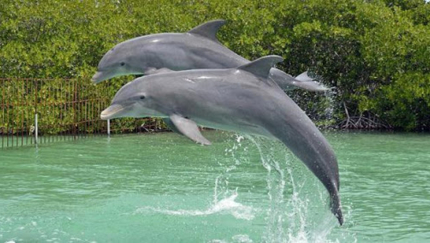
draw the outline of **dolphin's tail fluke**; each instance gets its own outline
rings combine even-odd
[[[340,225],[342,225],[344,221],[342,212],[341,207],[340,199],[336,189],[336,191],[330,196],[330,208],[332,212],[338,220]]]
[[[308,72],[307,71],[303,73],[294,78],[299,81],[301,82],[296,82],[294,85],[303,89],[313,91],[319,92],[329,90],[329,88],[328,88],[321,83],[318,82],[308,76]]]
[[[306,71],[295,77],[296,79],[303,82],[307,82],[314,81],[311,77],[308,76],[308,72]]]

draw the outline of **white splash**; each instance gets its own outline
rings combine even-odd
[[[263,242],[302,243],[314,242],[321,243],[334,242],[328,239],[336,223],[328,209],[315,223],[316,218],[312,216],[312,209],[316,205],[320,204],[322,209],[328,207],[323,207],[327,202],[327,196],[324,190],[316,192],[321,198],[314,198],[308,193],[309,185],[312,185],[312,178],[303,177],[302,173],[308,173],[310,172],[297,170],[295,163],[301,163],[294,159],[293,155],[275,142],[269,142],[256,137],[246,137],[254,144],[259,153],[261,162],[263,166],[267,171],[267,178],[266,176],[269,204],[267,209],[266,224],[266,231],[263,236]],[[333,241],[338,243],[338,240]]]
[[[208,241],[208,243],[253,243],[253,241],[248,235],[238,234],[239,235],[235,235],[230,239],[233,241],[222,240],[224,239],[216,239]]]
[[[136,210],[135,213],[143,213],[149,211],[170,215],[189,216],[203,216],[215,214],[230,214],[238,219],[250,220],[254,219],[255,215],[255,211],[252,207],[244,205],[235,201],[238,195],[236,191],[229,197],[221,200],[215,203],[205,210],[173,210],[163,209],[151,207],[144,207]]]

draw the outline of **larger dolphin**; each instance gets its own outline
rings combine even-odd
[[[165,68],[176,71],[182,70],[232,68],[249,63],[250,61],[238,55],[221,44],[216,37],[219,28],[225,24],[225,20],[214,20],[198,26],[186,33],[166,33],[147,35],[131,39],[118,44],[106,53],[99,63],[97,73],[92,77],[93,82],[97,83],[114,77],[131,74],[139,75],[144,74],[151,74],[160,69]],[[327,88],[309,78],[306,72],[300,75],[295,78],[278,69],[274,68],[270,70],[270,77],[283,89],[288,89],[301,88],[314,91],[322,91],[327,90]]]
[[[331,147],[324,137],[314,124],[307,116],[269,77],[271,67],[283,59],[278,56],[267,56],[239,67],[230,69],[191,70],[185,71],[161,73],[138,78],[122,87],[115,96],[110,106],[101,113],[101,119],[110,119],[122,117],[154,117],[169,118],[174,126],[184,135],[199,143],[207,145],[211,143],[199,132],[198,125],[218,129],[259,135],[280,140],[313,172],[326,188],[330,195],[330,204],[331,210],[341,225],[343,220],[339,195],[339,177],[337,160]]]

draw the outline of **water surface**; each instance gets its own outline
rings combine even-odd
[[[59,142],[35,147],[4,149],[0,151],[0,242],[430,242],[430,136],[417,134],[339,133],[326,133],[338,156],[341,179],[341,195],[345,216],[345,225],[339,228],[336,218],[328,211],[328,197],[324,188],[314,176],[278,142],[252,137],[241,137],[233,134],[210,131],[203,134],[212,142],[213,146],[201,146],[175,134],[168,133],[98,137],[83,140]]]

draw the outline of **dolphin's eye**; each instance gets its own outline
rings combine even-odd
[[[140,100],[144,100],[145,99],[145,95],[144,97],[143,95],[139,97]]]
[[[123,66],[125,65],[125,62],[121,62],[120,65]]]

